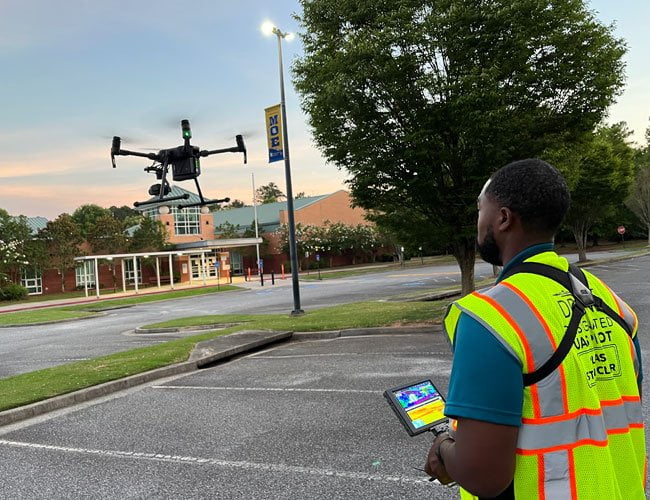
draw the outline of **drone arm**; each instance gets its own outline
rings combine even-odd
[[[158,199],[149,200],[141,202],[134,202],[134,206],[137,207],[146,205],[155,204],[162,202],[178,200],[183,199],[188,199],[190,195],[186,194],[183,194],[178,196],[160,199],[156,198]]]
[[[198,206],[203,206],[221,203],[226,203],[230,201],[230,198],[227,197],[223,199],[204,200],[203,202],[199,202],[187,204],[182,204],[178,205],[179,210],[180,209]]]
[[[120,150],[114,152],[113,155],[128,156],[134,156],[138,157],[147,158],[156,161],[160,161],[159,155],[155,153],[143,153],[120,149]]]
[[[203,150],[199,152],[200,157],[204,157],[215,154],[219,154],[223,153],[232,152],[236,153],[242,151],[237,147],[233,147],[229,148],[226,148],[214,150]]]

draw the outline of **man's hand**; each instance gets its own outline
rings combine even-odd
[[[444,441],[453,442],[447,432],[444,432],[437,436],[432,445],[428,454],[427,461],[424,468],[425,472],[433,478],[436,478],[441,484],[445,485],[454,481],[449,475],[444,465],[440,460],[438,456],[438,450]]]

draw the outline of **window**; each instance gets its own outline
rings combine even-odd
[[[147,217],[154,220],[158,219],[159,215],[159,213],[158,208],[148,208],[144,210],[143,209],[142,214]]]
[[[135,283],[135,272],[133,263],[133,259],[124,259],[123,262],[125,274],[125,278],[127,283]],[[143,281],[142,280],[141,264],[139,259],[136,259],[138,275],[138,282],[140,285]]]
[[[75,270],[76,285],[78,288],[87,286],[90,287],[95,287],[94,261],[89,260],[85,260],[78,264]]]
[[[21,268],[21,285],[25,287],[28,291],[28,295],[37,295],[42,294],[42,273],[39,269],[35,268]]]
[[[171,212],[174,217],[174,227],[176,235],[183,235],[200,234],[200,209],[197,207],[190,207],[180,210],[176,207],[172,207]]]

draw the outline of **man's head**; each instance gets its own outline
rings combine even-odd
[[[494,173],[485,185],[478,199],[479,212],[477,241],[479,252],[485,261],[497,265],[502,265],[519,251],[533,244],[552,240],[569,207],[570,195],[565,181],[559,171],[549,164],[539,159],[528,159],[510,163]]]

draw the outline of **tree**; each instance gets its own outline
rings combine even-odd
[[[78,256],[80,252],[79,246],[83,241],[80,227],[70,214],[63,213],[56,220],[48,222],[45,228],[39,233],[39,237],[45,241],[47,246],[50,257],[50,265],[58,270],[61,278],[61,291],[65,293],[65,275],[68,270],[74,268],[75,264],[74,257]]]
[[[168,237],[165,227],[160,221],[147,217],[142,217],[138,227],[133,234],[129,246],[129,251],[134,252],[161,251],[165,247]]]
[[[576,166],[579,173],[578,180],[571,194],[572,201],[566,222],[572,230],[576,241],[580,263],[587,260],[586,253],[587,237],[594,224],[604,219],[622,205],[627,195],[633,174],[634,151],[626,141],[630,134],[624,123],[600,128],[589,142],[581,146],[581,157]]]
[[[120,207],[115,206],[111,206],[108,210],[110,211],[114,218],[121,221],[125,221],[129,219],[133,220],[133,218],[139,217],[140,213],[136,210],[128,206],[124,205]]]
[[[122,253],[126,251],[128,244],[128,239],[125,230],[125,222],[116,218],[111,215],[104,215],[97,219],[86,238],[94,254],[113,254]],[[109,264],[112,276],[114,289],[117,283],[115,261],[111,260]]]
[[[85,204],[75,210],[72,215],[73,220],[78,224],[83,238],[86,238],[100,217],[111,216],[111,211],[94,204]]]
[[[227,205],[222,208],[226,209],[237,208],[241,208],[247,206],[244,202],[238,199],[234,199]]]
[[[513,160],[539,156],[551,145],[570,144],[595,127],[622,88],[624,43],[613,36],[613,27],[600,24],[580,0],[488,0],[484,2],[416,0],[301,0],[303,14],[298,18],[303,29],[304,56],[294,63],[294,81],[313,130],[314,140],[328,161],[349,172],[351,193],[356,204],[374,212],[374,221],[402,240],[421,235],[420,245],[445,248],[454,255],[461,269],[463,294],[472,290],[475,253],[476,198],[489,174]]]
[[[234,238],[241,238],[241,229],[239,225],[235,225],[227,221],[215,227],[215,233],[221,238],[227,239]]]
[[[21,266],[28,264],[28,257],[26,254],[26,247],[31,238],[31,232],[27,224],[25,216],[14,217],[10,216],[5,210],[0,209],[0,278],[4,277],[14,282],[18,281]]]
[[[629,195],[626,201],[627,205],[641,221],[647,229],[648,233],[648,245],[650,245],[650,126],[646,130],[646,146],[635,151],[635,180],[632,184]]]
[[[256,199],[257,203],[262,204],[273,203],[279,201],[280,198],[285,198],[284,194],[274,182],[271,182],[266,185],[261,186],[255,190],[256,195]]]
[[[294,199],[297,199],[306,198],[306,193],[303,191],[302,191],[298,193],[294,196]]]

